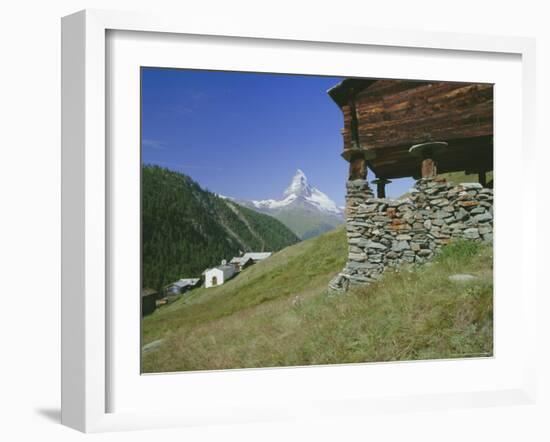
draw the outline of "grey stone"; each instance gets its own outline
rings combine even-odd
[[[479,232],[477,228],[469,228],[465,230],[464,230],[463,234],[465,238],[470,239],[478,239],[479,237]]]
[[[410,212],[405,212],[403,216],[403,220],[410,223],[411,222],[415,219],[415,216],[413,212],[412,211]]]
[[[469,217],[469,215],[468,213],[463,207],[459,208],[457,212],[455,212],[455,219],[458,221],[463,221]]]
[[[401,234],[396,236],[396,240],[401,241],[405,241],[410,240],[413,238],[409,235],[405,234]]]
[[[361,211],[368,212],[372,212],[376,211],[376,210],[378,206],[377,204],[368,204],[360,209],[360,213]]]
[[[359,221],[352,221],[347,223],[350,225],[355,226],[369,227],[372,225],[370,224],[365,222]]]
[[[460,183],[460,186],[465,189],[467,190],[474,189],[483,189],[482,185],[478,183]]]
[[[453,282],[462,283],[466,283],[474,281],[478,279],[478,277],[470,274],[453,274],[448,277],[449,280]]]
[[[328,288],[329,286],[329,293],[343,293],[348,290],[349,283],[349,279],[343,275],[339,274],[333,278],[329,283]]]
[[[452,216],[451,213],[445,211],[439,210],[438,210],[434,212],[429,216],[433,219],[443,219]]]
[[[448,226],[452,229],[462,230],[466,228],[466,226],[465,224],[460,222],[456,222],[456,223],[451,224]]]
[[[367,258],[368,257],[364,254],[360,253],[349,253],[349,255],[348,256],[351,261],[365,261]]]
[[[387,247],[384,245],[383,244],[368,240],[367,241],[365,247],[365,248],[372,249],[385,250]]]
[[[470,211],[470,214],[479,214],[487,212],[485,211],[487,210],[483,207],[476,207]]]
[[[376,263],[381,263],[383,259],[383,255],[381,254],[372,254],[374,255],[369,255],[368,260],[369,262]]]
[[[390,199],[392,200],[387,200],[387,203],[388,207],[392,207],[395,208],[399,206],[401,204],[399,200],[398,200]]]
[[[389,201],[390,200],[379,198],[369,198],[367,202],[370,204],[373,203],[380,204],[386,207]]]
[[[442,233],[441,233],[438,231],[431,231],[430,235],[434,238],[437,239],[449,239],[450,237],[450,235]]]
[[[398,211],[401,212],[406,212],[404,213],[410,212],[414,210],[414,207],[409,204],[403,204],[398,207]]]
[[[478,228],[479,234],[484,235],[485,235],[492,232],[492,227],[489,225],[491,224],[484,224]]]
[[[380,265],[378,264],[371,263],[367,262],[358,262],[352,261],[348,263],[348,268],[357,270],[358,269],[378,269]]]
[[[483,214],[482,214],[474,216],[474,219],[478,222],[483,223],[492,220],[493,216],[489,213],[485,213]]]
[[[162,343],[163,341],[163,339],[158,339],[147,344],[142,347],[142,353],[145,354],[149,353],[158,349]]]
[[[439,199],[435,199],[430,202],[431,204],[439,207],[443,207],[448,205],[449,204],[449,200],[445,198],[437,198]]]
[[[364,180],[348,183],[347,210],[347,230],[349,249],[349,261],[337,280],[328,285],[339,290],[346,284],[367,284],[380,277],[385,268],[399,269],[400,264],[429,264],[434,255],[451,237],[477,240],[492,241],[492,191],[481,187],[478,183],[463,183],[457,186],[431,179],[423,179],[416,182],[412,197],[400,199],[383,199],[375,198]],[[394,214],[385,212],[389,206]]]
[[[392,251],[398,252],[401,251],[405,250],[410,249],[410,246],[408,242],[406,241],[399,241],[392,244]]]
[[[439,189],[435,188],[431,188],[424,191],[424,193],[428,195],[432,195],[437,193],[438,191],[439,193]]]
[[[477,199],[486,201],[488,200],[492,200],[493,196],[491,195],[485,194],[481,194],[481,193],[477,195]]]

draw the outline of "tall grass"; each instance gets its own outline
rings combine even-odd
[[[468,242],[458,242],[445,247],[434,262],[420,267],[403,267],[397,272],[388,272],[379,282],[368,287],[353,288],[347,295],[327,296],[325,290],[329,280],[344,265],[347,250],[344,230],[338,230],[288,248],[266,261],[248,269],[232,281],[215,289],[199,289],[191,300],[181,301],[146,318],[143,323],[144,343],[161,338],[165,339],[159,350],[144,355],[142,370],[148,372],[282,366],[484,356],[492,355],[492,246]],[[469,283],[451,283],[447,276],[458,272],[474,274],[479,278]]]

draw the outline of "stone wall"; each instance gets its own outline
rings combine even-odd
[[[346,215],[346,225],[349,248],[348,262],[345,267],[329,284],[329,292],[343,292],[352,284],[366,284],[376,281],[386,269],[409,263],[421,264],[433,258],[439,248],[453,240],[460,238],[477,241],[492,241],[493,223],[493,191],[476,183],[450,184],[440,177],[418,180],[409,196],[401,199],[381,199],[375,198],[366,180],[355,180],[347,182]]]

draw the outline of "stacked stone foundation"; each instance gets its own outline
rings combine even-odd
[[[409,196],[401,199],[375,198],[366,180],[359,179],[347,182],[346,213],[346,226],[349,249],[348,261],[345,267],[329,284],[329,292],[344,292],[352,285],[360,285],[369,284],[378,280],[387,268],[395,268],[405,264],[422,264],[432,259],[440,248],[456,239],[465,239],[475,241],[493,241],[493,191],[476,183],[451,184],[440,178],[435,178],[418,180]]]

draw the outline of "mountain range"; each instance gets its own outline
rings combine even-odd
[[[298,169],[280,199],[252,200],[234,200],[239,204],[272,216],[280,221],[296,234],[300,239],[307,239],[333,229],[344,222],[344,215],[343,208],[338,207],[326,194],[309,184],[307,177],[302,170]]]
[[[220,264],[221,260],[229,260],[243,252],[277,251],[299,241],[298,237],[282,223],[270,216],[242,206],[233,201],[221,198],[215,194],[206,190],[186,175],[156,166],[143,166],[142,172],[142,287],[158,289],[180,278],[199,277],[204,269]]]

